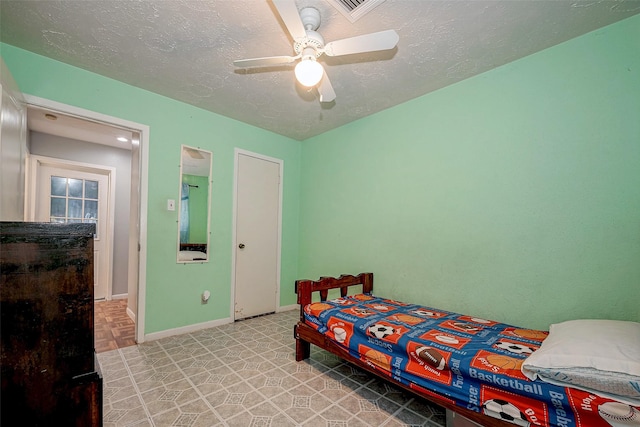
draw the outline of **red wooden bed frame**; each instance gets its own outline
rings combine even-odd
[[[373,273],[362,273],[358,275],[343,275],[338,278],[328,277],[321,277],[318,281],[306,280],[296,280],[297,301],[300,306],[300,319],[294,328],[294,336],[296,340],[296,361],[301,361],[310,357],[310,345],[313,344],[334,354],[368,372],[428,401],[452,411],[485,427],[513,427],[514,425],[453,404],[448,400],[434,393],[425,393],[395,381],[391,378],[372,368],[365,362],[352,356],[347,350],[326,336],[305,323],[304,314],[304,306],[312,302],[312,292],[319,292],[321,301],[327,301],[329,289],[340,289],[340,297],[346,297],[350,286],[362,285],[362,293],[370,293],[373,289]]]

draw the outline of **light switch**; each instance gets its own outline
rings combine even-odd
[[[171,199],[168,199],[167,202],[167,210],[170,211],[175,211],[175,200]]]

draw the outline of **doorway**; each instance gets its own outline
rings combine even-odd
[[[92,223],[96,225],[94,237],[94,299],[112,299],[112,273],[114,217],[113,212],[114,198],[113,180],[115,172],[114,168],[65,161],[39,156],[31,156],[30,170],[32,174],[29,180],[36,183],[30,192],[35,212],[34,218],[36,222],[77,223]]]
[[[146,296],[146,256],[148,161],[149,128],[148,126],[41,98],[25,95],[28,111],[27,123],[29,123],[29,110],[34,109],[45,110],[47,114],[72,119],[70,125],[65,121],[54,120],[56,125],[50,133],[56,135],[63,135],[79,142],[86,141],[87,146],[94,143],[87,137],[86,129],[98,124],[102,129],[127,130],[132,134],[130,164],[130,196],[129,211],[125,213],[129,219],[125,232],[126,238],[125,244],[129,253],[125,277],[126,284],[127,314],[135,323],[135,338],[138,343],[144,342],[144,312]],[[34,209],[31,196],[27,194],[25,210],[26,220],[33,220]],[[28,182],[25,188],[33,188],[35,183]]]
[[[283,161],[242,150],[236,149],[235,156],[234,248],[233,255],[234,262],[233,277],[234,286],[232,303],[234,320],[275,312],[279,304],[282,186]]]

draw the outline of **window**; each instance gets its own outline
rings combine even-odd
[[[95,223],[97,233],[98,213],[98,181],[71,178],[56,176],[51,176],[50,201],[50,222],[59,223]]]

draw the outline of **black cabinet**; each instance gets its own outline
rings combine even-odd
[[[60,224],[13,222],[0,222],[0,265],[1,391],[0,424],[30,426],[102,426],[102,379],[94,348],[94,303],[93,224]]]

